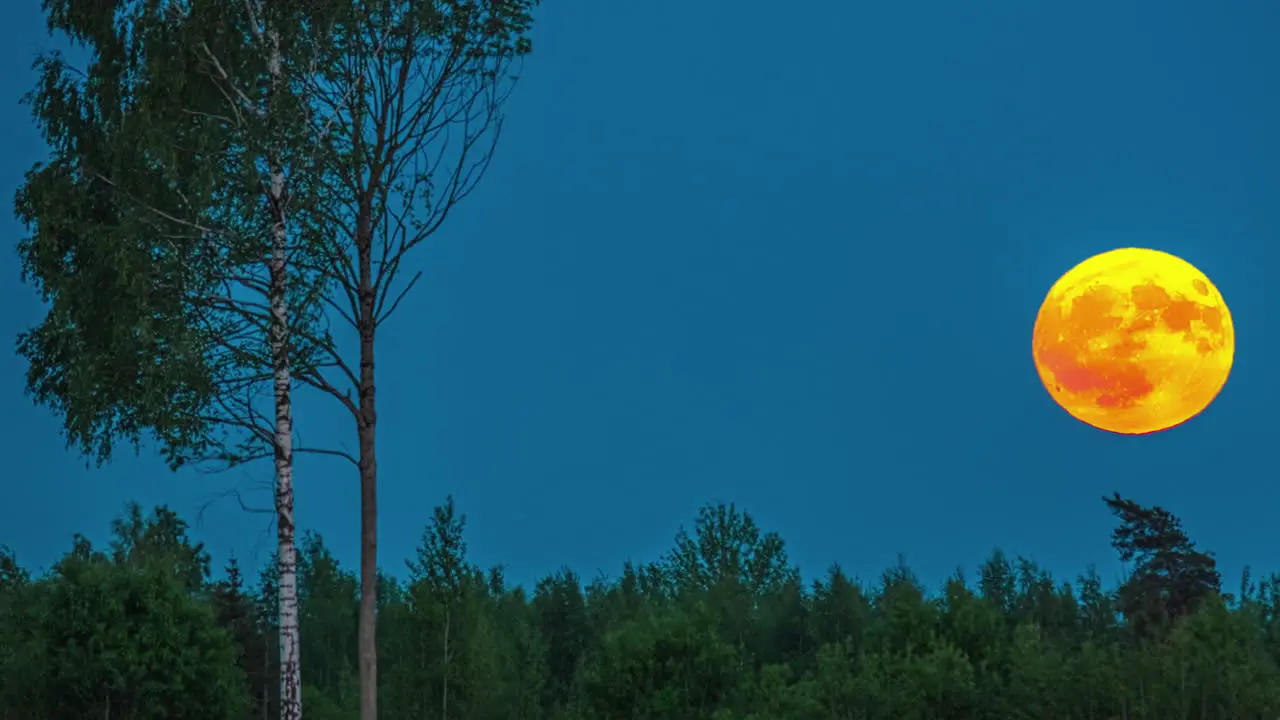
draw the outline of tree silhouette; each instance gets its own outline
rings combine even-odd
[[[1198,551],[1184,531],[1178,518],[1159,506],[1143,506],[1116,493],[1103,499],[1120,523],[1112,533],[1111,543],[1124,562],[1134,562],[1133,571],[1118,591],[1119,610],[1141,638],[1163,634],[1174,621],[1191,613],[1206,599],[1220,593],[1221,579],[1211,554]]]
[[[681,534],[661,563],[628,562],[614,578],[602,575],[585,584],[564,568],[538,581],[532,594],[507,581],[501,566],[481,567],[468,558],[465,517],[449,498],[427,516],[423,540],[402,581],[379,573],[380,703],[389,717],[482,720],[952,720],[1255,719],[1280,717],[1280,575],[1245,576],[1238,602],[1220,597],[1212,557],[1196,551],[1172,514],[1117,497],[1107,504],[1121,520],[1113,540],[1136,571],[1120,588],[1106,588],[1091,569],[1065,584],[1024,556],[993,553],[968,582],[959,570],[936,588],[923,584],[901,560],[872,583],[863,584],[834,567],[810,585],[799,584],[782,540],[726,506],[703,507],[703,531]],[[132,507],[116,522],[112,546],[100,552],[82,535],[48,572],[32,575],[0,548],[0,720],[109,718],[229,720],[269,719],[280,710],[276,563],[270,559],[256,586],[247,586],[237,562],[193,589],[187,583],[198,546],[184,538],[182,519],[163,506],[148,512]],[[311,720],[351,720],[358,716],[359,580],[313,533],[304,533],[298,567],[305,706]],[[693,572],[673,588],[671,557]]]

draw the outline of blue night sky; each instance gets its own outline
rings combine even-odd
[[[1169,1],[820,3],[792,13],[766,2],[550,2],[540,10],[535,42],[490,175],[414,261],[427,275],[380,337],[381,565],[400,573],[435,505],[452,493],[467,516],[472,559],[526,583],[565,564],[588,576],[659,555],[706,501],[734,501],[787,540],[791,556],[810,577],[835,561],[867,580],[903,555],[930,586],[998,546],[1070,576],[1094,562],[1109,580],[1120,570],[1107,541],[1113,521],[1099,497],[1114,490],[1181,514],[1193,539],[1219,556],[1229,591],[1243,566],[1280,571],[1275,454],[1280,330],[1272,318],[1280,256],[1279,3]],[[1129,244],[1164,249],[1200,266],[1228,299],[1238,331],[1237,363],[1222,396],[1202,415],[1166,433],[1130,438],[1089,429],[1052,404],[1029,358],[1033,315],[1052,281],[1087,255]],[[57,419],[22,396],[24,363],[7,351],[0,358],[1,454],[7,459],[0,536],[29,568],[47,567],[81,530],[99,541],[126,500],[168,504],[192,519],[204,500],[231,486],[249,490],[271,479],[268,464],[225,475],[170,474],[150,450],[94,471],[62,446]],[[49,45],[36,3],[10,9],[0,35],[2,127],[11,149],[0,166],[6,197],[45,150],[18,96],[30,87],[33,52]],[[299,525],[317,530],[349,568],[358,558],[357,475],[345,462],[303,456],[297,467]],[[231,551],[256,567],[272,552],[266,519],[222,502],[194,530],[221,564]],[[7,217],[0,266],[4,343],[40,318],[39,300],[20,280],[13,247],[23,229]],[[329,401],[303,395],[297,418],[304,441],[355,444],[352,425]]]

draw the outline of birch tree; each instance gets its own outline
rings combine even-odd
[[[37,231],[23,246],[27,272],[53,304],[46,322],[22,338],[19,349],[31,362],[30,389],[63,414],[69,440],[101,461],[120,437],[137,444],[145,431],[156,435],[175,466],[211,451],[230,464],[269,454],[284,468],[295,451],[327,452],[350,460],[359,469],[361,508],[359,656],[362,720],[376,719],[377,494],[375,353],[377,332],[422,274],[400,281],[409,252],[438,231],[454,207],[475,188],[492,157],[517,62],[529,52],[532,0],[330,0],[323,2],[282,1],[233,12],[233,0],[202,0],[154,4],[51,0],[50,24],[97,48],[96,78],[80,87],[58,58],[47,58],[35,113],[61,156],[32,174],[19,197],[20,216]],[[288,387],[295,380],[333,396],[355,422],[358,458],[333,450],[288,447]],[[282,559],[291,563],[291,489],[287,472],[276,476]],[[336,348],[324,325],[331,315],[352,326],[359,343],[349,355]],[[289,567],[280,568],[282,662],[294,662],[288,639]],[[275,425],[253,400],[264,381],[275,390]],[[238,430],[249,443],[230,453],[214,428]],[[297,674],[282,672],[285,693]]]
[[[267,456],[274,460],[281,678],[281,716],[291,720],[301,717],[292,469],[294,448],[291,398],[293,365],[313,366],[329,342],[316,303],[323,286],[290,269],[289,257],[316,239],[304,224],[290,222],[290,208],[308,196],[306,143],[297,139],[307,128],[302,104],[291,94],[284,53],[309,47],[301,5],[250,0],[197,0],[163,3],[45,0],[49,30],[64,33],[91,52],[87,71],[76,71],[57,53],[38,59],[39,85],[26,99],[53,153],[29,172],[14,204],[32,234],[19,243],[25,279],[37,286],[49,308],[43,322],[19,338],[18,350],[29,362],[29,393],[61,414],[68,442],[101,464],[121,440],[136,447],[150,434],[175,469],[194,460],[229,467]],[[270,385],[270,411],[261,396]]]

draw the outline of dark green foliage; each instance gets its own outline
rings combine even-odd
[[[224,569],[224,578],[212,584],[211,600],[217,624],[230,635],[236,652],[237,666],[247,681],[248,693],[249,716],[256,717],[270,716],[269,700],[272,690],[269,684],[274,679],[270,670],[271,661],[268,655],[268,644],[259,627],[253,597],[245,586],[241,569],[237,560],[232,556]]]
[[[207,582],[210,574],[210,559],[201,542],[192,544],[186,534],[187,524],[165,505],[155,508],[150,517],[144,518],[139,505],[130,502],[124,516],[117,518],[112,525],[111,556],[117,564],[141,565],[145,564],[172,569],[179,584],[190,591],[197,591]]]
[[[1244,577],[1238,597],[1226,599],[1214,590],[1212,567],[1167,512],[1121,503],[1117,546],[1159,592],[1125,613],[1123,603],[1142,596],[1130,582],[1110,592],[1089,568],[1073,584],[1059,583],[1028,559],[995,553],[980,565],[974,585],[957,572],[933,593],[901,561],[865,587],[834,567],[806,588],[786,560],[781,538],[758,530],[749,516],[731,507],[704,507],[691,533],[680,532],[673,552],[657,564],[628,564],[614,581],[602,577],[584,586],[573,571],[561,570],[540,580],[531,595],[508,585],[500,567],[483,570],[468,559],[463,517],[450,499],[432,512],[405,582],[380,576],[381,705],[389,717],[431,720],[1125,720],[1258,720],[1280,716],[1280,576]],[[279,713],[273,562],[251,591],[234,560],[215,583],[208,580],[206,554],[186,537],[184,522],[164,507],[145,515],[132,505],[115,524],[111,550],[100,553],[81,537],[50,574],[31,580],[8,551],[0,550],[0,719],[13,720],[97,717],[128,718],[270,718]],[[359,583],[334,558],[317,534],[301,542],[299,570],[306,713],[319,720],[350,720],[358,717],[355,634]],[[1155,625],[1147,608],[1163,608]]]
[[[9,717],[63,719],[97,717],[208,720],[238,720],[247,706],[246,687],[232,636],[218,626],[210,605],[184,585],[169,556],[160,553],[144,561],[111,560],[101,553],[72,551],[44,579],[5,590],[2,633],[16,662],[5,665],[9,674],[0,683]]]
[[[198,318],[187,297],[212,287],[196,273],[203,268],[200,233],[167,226],[144,206],[195,223],[212,201],[216,174],[227,168],[207,161],[231,140],[226,128],[179,119],[181,105],[164,100],[187,100],[200,90],[178,80],[177,74],[151,72],[160,53],[150,52],[170,41],[168,29],[159,19],[142,14],[117,28],[110,20],[114,14],[129,15],[127,4],[103,14],[101,5],[69,0],[47,2],[49,28],[86,43],[93,53],[87,82],[57,54],[44,55],[35,62],[41,83],[25,99],[54,154],[30,170],[14,201],[17,216],[32,232],[19,245],[25,280],[35,285],[50,308],[43,322],[19,338],[18,351],[31,363],[26,385],[38,401],[51,406],[63,417],[68,442],[102,462],[120,438],[136,445],[150,429],[168,446],[205,449],[208,429],[199,419],[211,401],[215,373],[206,356]],[[212,109],[212,94],[188,107]],[[191,58],[169,58],[176,70],[190,63]]]
[[[24,100],[51,151],[49,158],[30,169],[15,196],[15,214],[29,232],[18,244],[24,279],[38,291],[49,308],[41,323],[18,336],[17,351],[29,363],[25,386],[34,399],[59,414],[68,444],[98,463],[107,460],[118,443],[137,446],[150,434],[174,467],[195,459],[238,459],[261,453],[264,441],[239,403],[248,388],[272,367],[266,344],[267,317],[262,311],[271,211],[263,190],[262,158],[270,156],[299,176],[290,183],[290,252],[313,247],[318,233],[303,211],[316,199],[314,144],[299,137],[309,130],[299,98],[276,92],[267,111],[266,56],[250,43],[250,19],[243,2],[204,0],[178,4],[108,0],[44,0],[49,30],[82,43],[90,58],[86,68],[74,68],[58,53],[43,53],[34,64],[40,80]],[[299,373],[314,364],[314,355],[329,341],[317,327],[321,281],[294,267],[289,287],[292,362]],[[309,32],[298,18],[303,9],[342,4],[281,2],[265,3],[286,52],[307,44]],[[230,100],[225,71],[242,95]]]
[[[534,626],[540,631],[547,667],[544,703],[549,707],[562,707],[567,704],[572,694],[580,663],[587,648],[591,633],[586,601],[577,575],[570,570],[564,569],[538,582],[532,601]]]
[[[1119,520],[1119,526],[1112,532],[1112,542],[1122,561],[1134,563],[1132,573],[1118,591],[1118,605],[1133,629],[1141,636],[1152,636],[1165,632],[1173,621],[1190,613],[1201,603],[1220,592],[1221,580],[1212,555],[1197,551],[1194,544],[1185,534],[1178,518],[1159,506],[1144,507],[1115,493],[1112,498],[1102,498]]]
[[[618,626],[601,636],[581,674],[582,695],[580,701],[587,717],[680,719],[690,717],[707,717],[730,699],[740,676],[740,655],[730,642],[716,633],[713,613],[706,607],[669,605],[656,608]]]
[[[303,536],[298,555],[299,609],[300,635],[305,638],[314,632],[313,641],[302,643],[301,666],[305,668],[304,691],[309,688],[314,695],[320,687],[333,689],[322,702],[332,703],[333,708],[358,708],[358,691],[355,659],[350,650],[355,646],[357,625],[358,582],[353,574],[341,568],[318,534],[309,532]],[[308,695],[304,695],[305,712],[320,711],[306,706]]]

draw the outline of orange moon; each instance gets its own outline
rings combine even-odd
[[[1232,319],[1222,295],[1201,271],[1178,257],[1151,249],[1123,248],[1092,256],[1066,273],[1050,289],[1038,313],[1033,332],[1033,358],[1043,384],[1055,401],[1075,418],[1102,430],[1129,435],[1152,433],[1183,423],[1203,411],[1224,387],[1233,364],[1235,341]]]

